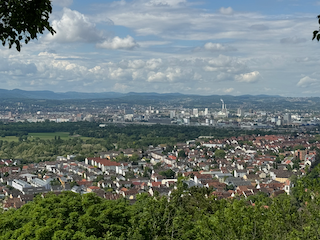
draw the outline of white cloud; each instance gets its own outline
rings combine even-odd
[[[227,88],[229,89],[225,89],[224,92],[226,93],[230,93],[234,91],[234,88]]]
[[[22,78],[16,70],[2,71],[2,87],[12,84],[23,89],[32,80],[34,88],[39,88],[65,91],[70,90],[93,91],[110,90],[117,82],[120,90],[123,85],[127,91],[164,91],[197,93],[198,87],[205,88],[208,92],[220,94],[234,88],[232,94],[265,93],[265,88],[271,88],[273,94],[304,95],[299,87],[316,86],[316,82],[298,81],[304,73],[309,73],[310,78],[317,79],[317,75],[312,75],[320,60],[314,52],[316,42],[309,41],[304,44],[288,44],[304,42],[310,35],[308,28],[315,20],[301,14],[289,15],[276,15],[270,16],[252,12],[239,12],[224,8],[221,12],[194,6],[201,2],[169,1],[161,1],[139,0],[128,1],[121,0],[109,4],[99,3],[90,3],[90,8],[85,10],[95,15],[90,16],[69,9],[62,10],[60,18],[57,11],[51,16],[58,28],[57,41],[34,41],[23,48],[24,53],[28,53],[22,59],[20,54],[21,61],[36,66],[33,71],[24,71],[34,76]],[[91,42],[95,45],[99,43],[109,49],[131,49],[140,44],[140,51],[103,51],[97,48],[90,52],[92,48],[84,43]],[[258,82],[255,89],[247,87],[246,82]],[[106,25],[106,16],[114,21],[114,26]],[[8,63],[18,56],[6,51],[6,56],[13,55]],[[62,44],[74,41],[83,42],[80,44]],[[258,81],[260,75],[269,81]],[[200,51],[192,51],[194,46],[199,46]],[[73,6],[77,9],[85,9],[77,6],[75,0]],[[288,38],[298,32],[300,36]],[[4,56],[4,51],[0,50],[0,58]],[[91,30],[95,39],[90,38]],[[57,52],[45,51],[51,49]],[[234,54],[231,50],[238,50]],[[233,13],[232,17],[226,14]],[[215,57],[221,53],[226,54]]]
[[[165,45],[171,43],[170,41],[139,41],[139,46],[143,48],[146,48],[152,46]]]
[[[147,3],[147,5],[160,6],[175,6],[186,3],[186,0],[151,0],[151,1]]]
[[[127,90],[128,86],[124,84],[118,83],[116,83],[113,88],[114,91],[123,92],[125,92]]]
[[[42,52],[29,60],[28,64],[33,64],[35,70],[27,72],[34,75],[30,76],[24,75],[16,75],[16,80],[12,79],[11,74],[18,74],[13,72],[1,72],[3,81],[2,86],[6,88],[39,89],[48,89],[61,92],[70,90],[77,91],[91,92],[111,91],[119,91],[124,92],[128,91],[149,92],[153,91],[162,92],[202,93],[203,91],[197,90],[201,85],[206,89],[206,93],[213,94],[216,89],[221,89],[220,93],[235,93],[232,88],[236,89],[240,91],[242,83],[234,81],[230,87],[230,80],[234,80],[235,76],[242,74],[246,74],[248,68],[244,62],[239,59],[221,55],[217,57],[205,58],[169,58],[165,57],[159,58],[133,58],[131,57],[116,61],[112,59],[106,63],[105,60],[97,61],[91,56],[85,55],[86,59],[70,55],[66,53],[56,53]],[[216,68],[216,71],[210,72],[203,71],[203,66],[207,66],[212,68]],[[0,66],[5,66],[5,61],[2,61],[0,56]],[[19,65],[10,64],[12,69]],[[111,56],[109,53],[104,56]],[[16,60],[13,57],[11,61]]]
[[[232,74],[224,72],[220,72],[217,76],[218,77],[216,77],[218,81],[228,80],[232,80],[233,78],[232,79]]]
[[[208,59],[207,64],[209,65],[205,66],[205,68],[206,71],[218,71],[231,74],[243,73],[243,72],[247,71],[247,67],[245,63],[239,59],[234,57],[231,57],[223,55],[220,55],[216,58]]]
[[[66,7],[70,6],[73,2],[73,0],[51,0],[53,4],[53,5],[57,5],[62,7]]]
[[[0,61],[0,72],[2,76],[3,77],[7,75],[7,76],[16,77],[22,76],[22,77],[26,76],[27,77],[34,76],[37,72],[38,71],[36,65],[33,63],[28,61],[28,62],[23,61],[16,59],[11,59],[8,61],[7,59],[1,58]]]
[[[95,24],[90,21],[89,18],[77,11],[66,8],[64,8],[62,17],[58,20],[53,20],[52,25],[56,32],[53,36],[49,33],[45,38],[45,40],[63,43],[64,42],[94,42],[99,41],[102,37],[102,32],[97,30]]]
[[[148,73],[148,76],[147,81],[150,82],[172,82],[179,79],[182,75],[182,72],[180,68],[177,68],[169,67],[163,72],[160,71],[156,72],[152,71]]]
[[[137,60],[123,60],[119,62],[119,65],[123,68],[140,69],[144,67],[145,65],[145,61],[144,61],[140,59],[135,59]]]
[[[113,49],[122,49],[131,50],[135,48],[139,47],[139,45],[132,37],[128,35],[127,37],[123,38],[121,38],[117,36],[111,39],[105,40],[104,42],[96,44],[98,48]]]
[[[166,76],[169,81],[173,81],[180,78],[182,74],[182,72],[180,68],[175,68],[169,67],[166,71]]]
[[[158,58],[160,59],[151,59],[147,61],[146,62],[146,68],[152,70],[154,70],[162,66],[162,59]]]
[[[205,44],[204,47],[205,50],[216,51],[235,51],[236,49],[230,46],[222,45],[224,44],[216,43],[209,42]]]
[[[319,84],[319,81],[316,79],[308,77],[310,76],[306,76],[302,78],[301,78],[297,84],[298,87],[304,87],[302,88],[308,87]]]
[[[208,72],[214,72],[219,70],[219,68],[207,66],[204,66],[203,69]]]
[[[202,75],[199,73],[195,72],[193,78],[195,80],[201,80],[202,79]]]
[[[149,75],[147,81],[150,82],[159,82],[164,81],[166,76],[165,75],[164,73],[160,72],[151,72],[147,75]]]
[[[291,37],[283,38],[280,40],[280,43],[285,44],[296,44],[303,43],[307,41],[306,38],[300,38],[293,36],[295,37]]]
[[[109,70],[109,74],[110,78],[117,80],[123,80],[128,79],[131,75],[131,71],[127,69],[124,69],[120,68],[114,69],[110,68]]]
[[[226,15],[230,15],[234,13],[233,9],[230,7],[226,7],[228,8],[221,7],[223,8],[220,8],[219,12],[222,14]]]
[[[255,82],[259,79],[260,75],[261,74],[257,71],[253,71],[253,72],[242,74],[237,75],[235,76],[235,80],[239,82],[251,83]]]
[[[284,37],[293,35],[297,32],[301,33],[307,33],[306,29],[304,25],[307,20],[310,25],[310,20],[305,17],[301,18],[296,15],[288,16],[271,16],[271,17],[253,12],[234,12],[231,7],[222,7],[218,13],[213,12],[209,9],[193,8],[191,2],[184,3],[178,0],[176,1],[171,0],[153,1],[154,5],[147,0],[137,0],[135,1],[127,1],[120,6],[119,5],[106,4],[104,8],[105,12],[94,16],[97,22],[102,22],[106,15],[113,21],[116,26],[124,26],[134,31],[138,36],[147,36],[154,35],[166,40],[191,40],[210,41],[222,39],[234,39],[238,42],[243,39],[255,41],[266,42],[271,40],[275,41]],[[176,7],[159,7],[157,4],[168,6],[173,5]],[[232,18],[227,14],[234,14]],[[254,31],[260,31],[259,35]]]

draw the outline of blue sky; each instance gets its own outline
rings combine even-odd
[[[0,89],[51,90],[57,92],[75,91],[84,92],[174,92],[205,95],[220,94],[242,95],[247,94],[263,94],[289,96],[319,96],[320,90],[319,53],[320,43],[311,40],[313,31],[318,28],[317,17],[320,13],[320,1],[302,0],[245,0],[225,1],[165,0],[122,0],[118,1],[86,0],[52,0],[53,10],[50,20],[57,33],[53,37],[47,33],[40,36],[38,40],[23,46],[20,53],[6,47],[0,47]]]

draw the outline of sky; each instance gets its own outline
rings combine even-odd
[[[17,52],[14,48],[0,47],[0,89],[49,90],[56,92],[76,91],[81,92],[148,92],[211,95],[256,95],[261,94],[297,97],[320,96],[320,42],[312,41],[312,33],[319,28],[317,17],[320,13],[320,1],[312,0],[189,0],[52,0],[53,10],[49,20],[57,33],[53,36],[47,32],[22,47],[21,52]]]

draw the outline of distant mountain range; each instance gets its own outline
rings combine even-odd
[[[96,99],[119,98],[125,98],[130,97],[130,99],[140,98],[147,99],[171,99],[185,97],[191,97],[193,98],[198,97],[202,98],[211,97],[213,96],[188,95],[186,95],[179,93],[156,93],[152,92],[148,93],[138,93],[134,92],[124,93],[111,92],[93,93],[71,92],[60,93],[56,93],[52,91],[27,91],[18,89],[8,90],[4,89],[0,89],[0,99],[35,99],[58,100],[62,100],[85,99]],[[275,97],[279,98],[281,96],[258,95],[256,96],[246,95],[235,97],[238,98],[249,98],[254,97],[254,98],[258,97],[262,98]],[[235,96],[225,95],[227,97],[233,97]],[[225,97],[223,96],[214,95],[217,97]]]

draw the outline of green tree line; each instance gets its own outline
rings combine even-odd
[[[209,135],[218,138],[222,138],[247,134],[261,134],[264,132],[253,131],[249,132],[245,132],[241,130],[225,129],[206,127],[178,126],[174,126],[154,125],[150,126],[140,125],[118,125],[112,124],[108,125],[104,128],[100,128],[97,123],[84,122],[68,123],[56,123],[47,121],[42,123],[12,123],[8,124],[0,123],[0,136],[5,137],[0,139],[0,158],[10,158],[21,159],[27,162],[50,160],[54,160],[56,156],[70,154],[80,154],[84,156],[92,156],[100,152],[115,149],[125,149],[129,148],[138,149],[145,149],[151,145],[156,146],[160,144],[166,144],[173,147],[177,142],[186,142],[187,140],[194,139],[202,135]],[[76,137],[68,139],[59,139],[45,140],[38,138],[32,138],[28,137],[28,133],[53,133],[56,132],[67,132],[71,135],[79,135],[92,138],[86,140]],[[5,136],[19,136],[19,142],[6,141]]]
[[[91,193],[83,195],[70,192],[64,192],[58,196],[52,193],[43,197],[37,196],[34,201],[27,204],[17,210],[12,209],[0,215],[0,239],[11,239],[38,240],[57,239],[61,240],[74,239],[160,239],[164,240],[175,239],[267,239],[320,239],[319,218],[320,208],[317,196],[307,204],[301,204],[295,197],[283,194],[273,198],[269,198],[262,194],[257,195],[244,199],[238,197],[232,200],[216,200],[214,196],[210,194],[212,190],[205,188],[192,188],[188,189],[179,181],[177,190],[173,190],[169,198],[162,196],[151,197],[146,194],[138,195],[136,203],[130,204],[128,200],[122,198],[115,201],[105,200]]]
[[[26,163],[44,161],[48,161],[55,160],[57,156],[64,156],[68,154],[78,154],[82,156],[88,157],[92,157],[96,154],[102,151],[106,151],[110,150],[115,147],[107,141],[103,139],[88,139],[84,140],[78,137],[70,138],[71,139],[63,140],[58,138],[50,140],[45,140],[38,138],[34,138],[21,141],[17,142],[11,141],[0,140],[0,157],[3,159],[20,159],[22,163]]]

